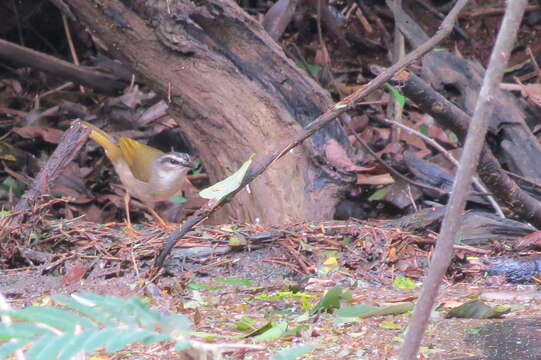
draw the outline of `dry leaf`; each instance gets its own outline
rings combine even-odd
[[[337,168],[342,169],[346,171],[353,171],[357,172],[366,171],[372,170],[372,167],[364,167],[356,165],[351,161],[344,148],[334,139],[331,139],[326,142],[325,147],[325,156],[329,163],[333,166]]]
[[[54,144],[59,144],[62,138],[64,131],[57,129],[47,127],[39,126],[25,126],[27,127],[15,128],[13,130],[14,132],[23,138],[32,139],[40,137],[45,141]]]

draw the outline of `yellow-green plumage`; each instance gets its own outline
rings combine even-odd
[[[142,181],[148,182],[151,175],[152,162],[156,157],[166,154],[159,150],[127,137],[114,137],[92,124],[82,121],[82,125],[93,129],[89,137],[95,141],[104,148],[107,156],[114,165],[119,159],[123,159],[129,167],[134,176],[138,179]]]

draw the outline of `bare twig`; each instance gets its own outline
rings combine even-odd
[[[491,103],[495,95],[498,85],[501,80],[528,0],[516,0],[508,3],[507,8],[490,60],[489,65],[484,77],[482,86],[469,129],[452,193],[447,206],[446,212],[426,280],[424,282],[422,293],[416,304],[414,314],[409,324],[404,343],[399,356],[400,360],[412,360],[416,359],[420,344],[441,283],[453,255],[453,247],[455,236],[460,227],[460,221],[474,172],[475,172],[488,127],[488,118],[492,109]]]
[[[66,15],[62,15],[62,19],[65,32],[73,62],[75,65],[80,66],[79,60],[78,57],[73,40],[69,26],[68,20]],[[85,88],[81,85],[80,84],[80,89],[81,93],[85,94]]]

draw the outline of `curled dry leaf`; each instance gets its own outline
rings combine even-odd
[[[521,92],[524,97],[525,97],[533,104],[539,107],[541,107],[541,84],[526,84],[522,86]]]
[[[333,166],[340,169],[347,171],[361,172],[365,171],[369,171],[373,169],[373,167],[365,167],[359,166],[354,164],[347,154],[344,148],[334,139],[329,139],[325,145],[325,156],[329,163]]]
[[[14,128],[13,131],[20,136],[24,138],[31,139],[35,138],[40,137],[45,141],[54,144],[59,144],[62,137],[64,133],[62,130],[46,127],[38,126],[27,126],[19,128]]]
[[[263,19],[262,25],[269,34],[274,40],[278,40],[284,32],[287,26],[291,21],[297,7],[299,0],[279,0],[268,10]]]

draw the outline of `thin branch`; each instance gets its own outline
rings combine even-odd
[[[399,360],[415,360],[440,286],[453,255],[453,246],[456,235],[460,228],[460,223],[469,188],[478,163],[480,154],[483,147],[488,125],[488,119],[493,108],[494,97],[509,58],[514,40],[518,31],[525,8],[528,0],[515,0],[507,3],[507,8],[490,60],[488,68],[486,72],[466,139],[463,153],[455,180],[452,193],[447,206],[446,212],[428,273],[423,285],[422,293],[416,304],[413,316],[409,324],[404,343],[399,356]]]

